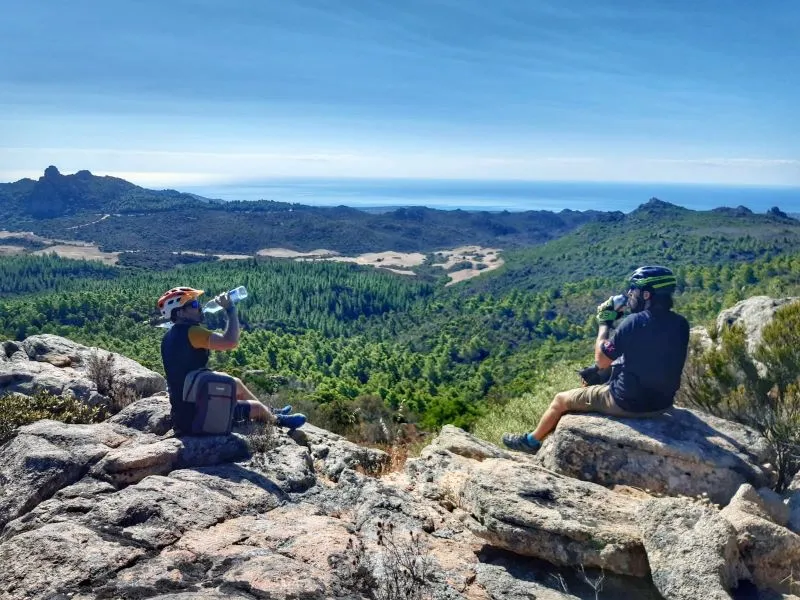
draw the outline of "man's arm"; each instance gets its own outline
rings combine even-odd
[[[603,369],[610,367],[613,361],[602,351],[603,343],[608,340],[611,329],[607,324],[601,324],[599,327],[598,333],[595,345],[595,361],[598,368]]]
[[[213,331],[209,337],[208,346],[209,350],[230,350],[237,347],[240,333],[240,327],[238,317],[235,306],[231,305],[225,309],[227,319],[226,328],[222,334]]]

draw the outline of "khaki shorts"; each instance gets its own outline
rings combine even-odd
[[[663,414],[664,410],[649,412],[632,412],[623,409],[616,404],[611,394],[609,386],[605,384],[582,387],[566,391],[561,393],[562,397],[566,397],[567,410],[575,412],[594,412],[623,417],[652,418]]]

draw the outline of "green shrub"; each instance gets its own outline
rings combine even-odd
[[[473,268],[473,263],[470,261],[461,261],[456,263],[451,267],[450,267],[449,271],[453,272],[461,270],[469,270]]]
[[[0,444],[4,443],[11,438],[15,429],[21,426],[43,419],[52,419],[68,423],[92,423],[101,420],[100,410],[96,407],[90,407],[72,396],[56,396],[47,392],[40,391],[31,397],[15,394],[8,394],[0,396]]]
[[[764,329],[761,343],[752,356],[747,352],[746,337],[742,328],[737,326],[725,330],[720,334],[717,346],[704,350],[695,345],[686,366],[679,396],[680,403],[700,408],[715,415],[734,420],[752,427],[766,438],[775,457],[778,479],[775,490],[784,491],[800,466],[800,301],[783,307],[776,311],[773,319]]]

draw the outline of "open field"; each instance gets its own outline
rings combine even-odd
[[[425,264],[427,255],[420,252],[405,253],[390,250],[366,253],[355,256],[344,256],[335,251],[324,249],[301,252],[285,248],[266,248],[258,251],[256,256],[308,261],[321,260],[352,263],[387,270],[398,274],[415,276],[414,268]],[[95,260],[111,265],[118,264],[120,252],[102,252],[94,243],[51,239],[42,237],[29,232],[14,232],[2,230],[0,234],[0,240],[7,239],[13,243],[0,245],[0,256],[8,256],[28,253],[40,255],[54,253],[65,258]],[[505,262],[499,257],[500,249],[471,245],[458,247],[451,250],[440,250],[433,253],[434,259],[432,266],[440,268],[447,272],[450,279],[448,286],[474,277],[502,266]],[[241,260],[251,258],[248,254],[206,254],[194,251],[181,251],[180,254],[215,257],[220,260]],[[31,250],[12,242],[20,239],[47,245],[43,248]]]
[[[96,246],[90,245],[78,245],[58,244],[34,251],[30,254],[40,255],[54,253],[64,258],[91,260],[97,260],[110,265],[115,265],[118,261],[120,252],[102,252]]]
[[[499,257],[500,249],[490,248],[485,248],[478,246],[464,246],[449,250],[435,252],[436,259],[443,261],[432,264],[449,272],[450,281],[447,286],[478,276],[483,272],[487,272],[498,268],[504,264],[503,259]],[[471,265],[467,269],[466,262]],[[459,265],[458,269],[452,270]]]

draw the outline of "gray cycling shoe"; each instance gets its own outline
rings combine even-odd
[[[507,433],[502,436],[502,441],[505,446],[512,450],[533,454],[537,453],[541,446],[541,442],[537,440],[529,433],[515,434]]]

